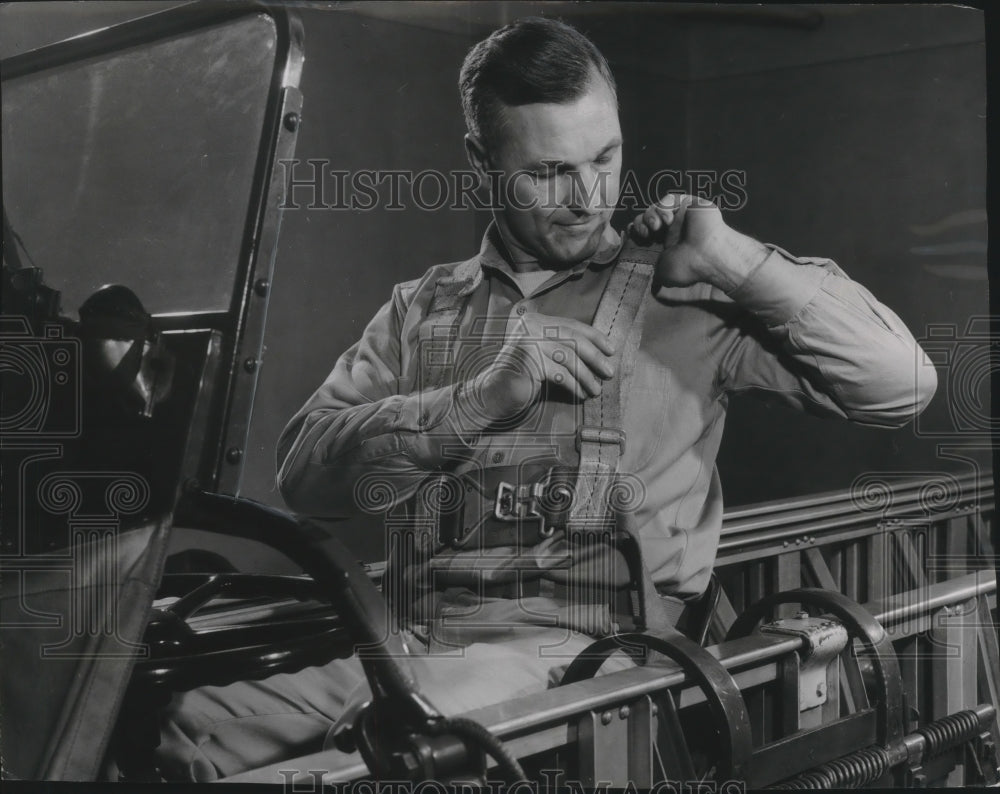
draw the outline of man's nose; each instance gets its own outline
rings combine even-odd
[[[607,173],[591,168],[584,168],[567,173],[564,181],[562,203],[567,208],[580,213],[590,214],[598,212],[606,207],[606,189]]]

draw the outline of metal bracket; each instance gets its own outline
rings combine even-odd
[[[806,640],[806,646],[800,652],[798,684],[798,706],[800,712],[820,706],[827,702],[829,694],[828,682],[831,678],[829,672],[830,665],[837,663],[839,655],[848,645],[848,632],[840,622],[825,618],[812,618],[804,611],[794,617],[780,619],[760,626],[760,632],[765,634],[800,636]]]
[[[874,681],[869,695],[877,716],[876,741],[884,746],[903,737],[903,685],[897,658],[887,633],[870,612],[841,593],[815,588],[802,588],[768,596],[747,609],[731,626],[727,640],[748,636],[776,605],[787,603],[797,603],[803,606],[813,606],[834,616],[842,622],[851,636],[859,641],[871,662]]]
[[[742,693],[732,676],[712,654],[674,629],[669,629],[658,635],[635,633],[617,634],[597,640],[582,651],[566,669],[560,682],[562,686],[593,677],[607,658],[617,651],[622,651],[643,662],[651,651],[661,654],[679,665],[684,672],[704,693],[719,739],[719,756],[716,760],[716,778],[722,780],[742,778],[753,751],[749,715]]]

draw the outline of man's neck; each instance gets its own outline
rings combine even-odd
[[[497,234],[498,249],[512,271],[516,273],[528,273],[540,271],[550,271],[570,268],[580,263],[576,262],[554,266],[550,263],[543,262],[522,247],[518,245],[512,234],[505,230],[501,222],[494,223]],[[620,236],[609,224],[605,227],[600,244],[597,251],[583,261],[590,259],[611,247],[618,247],[620,243]]]
[[[516,273],[529,273],[545,269],[536,257],[517,244],[513,236],[506,230],[501,222],[495,220],[495,227],[499,244],[498,249],[512,271]]]

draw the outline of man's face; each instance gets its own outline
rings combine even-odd
[[[496,219],[515,262],[537,260],[548,268],[566,267],[593,256],[607,231],[619,192],[622,139],[615,97],[605,80],[595,72],[585,93],[569,104],[534,104],[503,108],[506,123],[498,133],[495,150],[488,153],[490,167],[505,173],[499,198],[502,207]]]

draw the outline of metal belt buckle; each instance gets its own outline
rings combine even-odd
[[[558,525],[564,524],[572,497],[571,490],[563,494],[549,493],[549,489],[555,485],[554,469],[549,469],[543,478],[529,485],[515,485],[504,481],[498,484],[494,507],[494,515],[498,520],[511,522],[532,520],[539,522],[538,535],[543,538],[551,537]],[[556,510],[546,509],[550,502],[566,509]]]
[[[498,519],[504,521],[514,521],[544,517],[538,511],[537,505],[539,497],[543,494],[549,477],[543,480],[529,485],[516,485],[502,481],[498,484],[494,508],[494,516]]]
[[[519,504],[517,498],[517,487],[507,482],[501,481],[497,487],[494,509],[494,514],[497,519],[504,521],[514,521],[518,520],[518,512]]]

